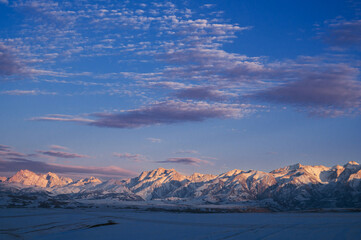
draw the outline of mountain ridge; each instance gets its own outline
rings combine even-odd
[[[138,201],[198,202],[208,204],[223,204],[252,202],[257,205],[270,204],[276,208],[288,210],[293,209],[352,207],[361,207],[361,166],[356,162],[349,162],[343,165],[328,167],[320,165],[315,166],[298,164],[291,165],[268,172],[253,170],[247,171],[236,169],[217,175],[196,173],[189,175],[184,175],[173,169],[158,168],[150,171],[144,171],[136,177],[122,180],[113,179],[105,181],[92,177],[74,181],[70,178],[60,177],[53,173],[39,174],[23,169],[7,179],[1,178],[0,185],[0,194],[7,196],[6,191],[18,192],[22,194],[26,191],[30,192],[43,191],[52,199],[63,198],[69,201],[87,200]]]

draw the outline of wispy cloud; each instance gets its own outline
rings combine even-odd
[[[180,151],[176,151],[175,154],[199,154],[199,152],[195,150],[178,150]]]
[[[70,165],[59,164],[43,162],[44,161],[33,160],[35,156],[37,158],[42,155],[34,154],[26,154],[19,152],[15,151],[11,146],[4,145],[0,145],[0,172],[12,172],[21,170],[26,169],[37,172],[45,172],[68,173],[91,174],[103,176],[107,177],[111,176],[116,177],[125,177],[134,176],[137,174],[134,172],[129,170],[114,166],[101,167]],[[39,153],[47,156],[65,158],[79,158],[90,157],[85,155],[56,151],[48,150],[50,151],[38,151]],[[53,148],[60,148],[63,146],[52,145]]]
[[[237,97],[238,95],[219,90],[214,87],[203,86],[199,87],[200,86],[196,87],[187,88],[177,91],[175,94],[176,97],[186,99],[204,100],[219,101],[224,101],[231,97]]]
[[[214,4],[205,4],[201,7],[207,8],[211,8],[217,6]]]
[[[343,116],[353,112],[359,114],[359,81],[357,77],[359,66],[351,61],[328,59],[310,64],[300,63],[298,59],[276,60],[260,56],[251,57],[241,53],[225,50],[225,44],[230,44],[238,37],[252,30],[252,26],[243,26],[225,19],[222,15],[207,10],[216,6],[212,4],[202,4],[190,10],[189,5],[181,3],[165,3],[141,4],[130,2],[118,2],[110,4],[106,2],[59,2],[58,1],[21,1],[10,4],[13,8],[27,11],[20,11],[27,24],[22,24],[12,37],[0,39],[0,75],[7,76],[29,73],[38,76],[41,82],[51,84],[57,83],[70,84],[81,89],[81,94],[132,94],[156,103],[120,113],[96,113],[79,116],[60,115],[54,114],[31,119],[34,120],[73,122],[101,127],[134,128],[162,124],[170,124],[191,121],[201,121],[211,118],[231,118],[242,117],[256,109],[235,104],[244,98],[261,100],[268,104],[279,103],[292,105],[298,110],[306,110],[310,113],[325,116]],[[155,60],[157,67],[143,72],[114,72],[98,74],[89,72],[68,72],[59,68],[55,69],[52,64],[59,60],[74,61],[74,59],[98,57],[114,57],[122,55],[116,60],[139,63]],[[332,47],[352,49],[359,49],[361,41],[361,20],[336,19],[325,23],[328,29],[319,36]],[[56,94],[50,91],[30,90],[8,90],[0,93],[11,95],[27,95]],[[64,81],[65,77],[86,77],[92,78],[87,80],[71,79]],[[154,87],[158,87],[163,91],[157,95],[153,93]],[[26,68],[27,62],[36,65],[37,69]],[[223,103],[205,106],[202,101]],[[111,79],[115,82],[102,82],[101,79]],[[93,86],[99,88],[95,91],[88,89]],[[326,78],[332,79],[328,85]],[[122,82],[119,78],[130,80]],[[123,34],[117,34],[120,28]]]
[[[147,140],[153,143],[160,143],[163,141],[161,139],[157,138],[147,138]]]
[[[29,155],[20,152],[14,151],[12,147],[10,146],[4,145],[0,145],[0,157],[6,158],[13,157],[25,157]]]
[[[50,149],[55,150],[68,150],[69,148],[64,146],[58,145],[50,145],[50,147],[49,145]]]
[[[49,114],[43,117],[35,117],[30,119],[30,120],[35,121],[53,121],[68,122],[87,123],[93,122],[94,120],[89,119],[77,116],[68,115],[58,114]]]
[[[361,19],[355,20],[335,19],[337,20],[328,21],[326,33],[321,34],[321,37],[325,42],[333,47],[337,50],[337,48],[341,49],[349,49],[351,48],[355,50],[361,50]]]
[[[166,81],[162,81],[160,82],[147,82],[146,84],[152,87],[161,87],[173,89],[179,90],[177,89],[183,89],[187,87],[187,85],[183,83],[179,82]]]
[[[16,96],[23,95],[56,95],[56,92],[52,92],[37,90],[7,90],[5,91],[1,91],[0,94],[5,95],[18,95]]]
[[[185,122],[198,122],[214,118],[241,118],[251,113],[255,112],[257,108],[262,108],[264,106],[243,104],[231,104],[199,102],[189,101],[184,102],[178,101],[171,100],[167,101],[159,102],[137,109],[124,111],[121,113],[94,113],[88,115],[96,118],[95,120],[76,117],[65,115],[50,115],[43,117],[37,117],[30,119],[33,120],[58,121],[73,122],[77,122],[93,126],[119,128],[136,128],[154,125],[165,124],[171,124]]]
[[[325,63],[313,58],[308,58],[309,62],[304,63],[296,62],[290,63],[287,67],[280,69],[280,75],[283,76],[283,82],[277,86],[268,88],[254,95],[260,99],[268,101],[294,105],[299,108],[307,111],[311,114],[325,117],[329,116],[333,117],[340,116],[347,114],[355,113],[359,114],[361,111],[361,82],[356,79],[359,75],[359,70],[346,64],[340,63],[335,64],[329,63]]]
[[[24,158],[16,157],[18,158],[13,158],[5,160],[0,158],[0,172],[12,172],[21,170],[26,169],[37,172],[51,172],[68,174],[72,173],[85,174],[91,174],[103,176],[108,177],[110,176],[115,177],[126,177],[135,176],[137,173],[129,170],[114,166],[100,167],[87,166],[67,165],[43,162],[39,161],[35,161]]]
[[[5,45],[0,42],[0,76],[21,75],[25,74],[27,69],[25,66],[14,54],[11,47]]]
[[[9,146],[0,144],[0,151],[7,151],[11,149],[11,147]]]
[[[113,156],[123,159],[129,160],[137,162],[141,162],[146,160],[147,158],[144,156],[140,154],[123,153],[113,153]]]
[[[157,161],[157,163],[171,163],[180,164],[189,165],[198,166],[201,164],[212,164],[212,163],[206,160],[198,159],[200,158],[188,157],[176,157],[174,158],[168,158],[167,160],[161,161]]]
[[[36,151],[41,154],[46,155],[53,157],[61,158],[65,158],[69,159],[74,158],[88,158],[89,156],[81,154],[74,153],[70,153],[61,151],[50,150],[46,151],[42,151],[38,150],[40,151]]]

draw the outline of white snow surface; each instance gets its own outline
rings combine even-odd
[[[78,239],[100,239],[104,240],[133,239],[161,240],[200,239],[216,240],[223,239],[245,239],[249,240],[256,239],[281,240],[285,239],[304,240],[325,239],[329,240],[338,239],[360,239],[361,233],[361,213],[237,213],[228,213],[208,214],[186,213],[154,212],[117,209],[100,208],[96,209],[0,209],[0,239],[8,240],[17,239],[33,240]]]

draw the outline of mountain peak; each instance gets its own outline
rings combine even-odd
[[[172,168],[173,169],[166,169],[161,167],[156,169],[155,169],[150,172],[160,173],[159,174],[167,173],[171,173],[176,172],[176,170]]]
[[[50,179],[59,179],[59,176],[56,174],[51,172],[47,172],[49,173],[43,175],[45,178],[49,180]]]
[[[33,175],[33,174],[37,175],[37,174],[29,170],[25,169],[24,170],[20,170],[14,175]]]
[[[41,187],[46,187],[63,186],[67,184],[72,182],[73,181],[69,178],[58,177],[55,173],[49,172],[46,174],[37,174],[33,172],[26,169],[25,170],[21,170],[17,172],[17,173],[7,180],[8,182],[15,183],[19,183],[25,185]]]
[[[91,181],[96,180],[100,180],[92,176],[89,178],[87,179]]]
[[[344,167],[351,166],[359,166],[359,163],[358,163],[354,161],[350,161],[344,165]]]
[[[196,173],[191,174],[193,175],[188,176],[193,179],[200,178],[206,175],[204,174],[203,174],[195,172]]]
[[[176,169],[166,169],[161,167],[150,171],[146,171],[142,172],[139,176],[139,180],[142,180],[146,178],[152,178],[163,175],[173,175],[177,173],[175,170]]]
[[[39,175],[29,170],[25,169],[24,170],[20,170],[17,172],[10,178],[9,179],[10,182],[16,181],[18,179],[20,180],[21,179],[33,177],[38,177]]]
[[[208,174],[194,173],[187,178],[187,179],[193,182],[206,181],[208,181],[217,177],[216,175]]]
[[[347,169],[353,171],[359,170],[361,166],[359,165],[360,164],[354,161],[350,161],[343,166],[345,170]]]
[[[230,176],[237,175],[243,172],[243,170],[236,169],[232,169],[234,170],[231,170],[225,173],[221,174],[221,176]]]
[[[290,165],[287,167],[291,170],[297,170],[305,166],[301,165],[303,164],[297,163],[296,164]]]
[[[160,167],[159,168],[152,170],[149,172],[157,173],[161,174],[165,172],[167,169]]]

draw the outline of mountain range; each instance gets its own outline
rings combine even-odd
[[[225,206],[232,204],[246,205],[280,211],[316,209],[323,208],[361,208],[361,166],[356,162],[349,162],[343,166],[337,165],[332,167],[303,165],[299,164],[291,165],[268,172],[252,170],[246,171],[236,169],[219,175],[215,175],[195,173],[189,176],[184,175],[173,169],[160,168],[150,171],[143,172],[137,177],[124,180],[113,179],[105,181],[92,177],[75,181],[70,178],[59,176],[53,173],[39,174],[26,170],[21,170],[11,177],[0,177],[0,206],[5,207],[75,207],[81,205],[94,206],[100,203],[111,203],[141,202],[145,204],[157,202],[170,203],[177,205],[188,204],[218,205]]]

